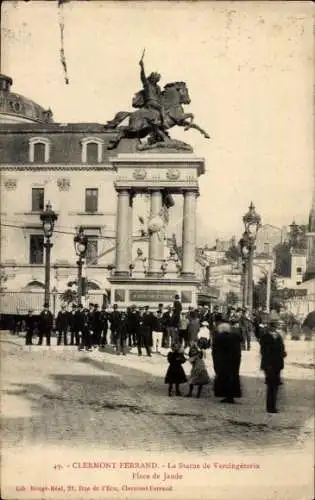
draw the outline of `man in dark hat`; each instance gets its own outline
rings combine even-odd
[[[173,314],[174,318],[173,323],[175,327],[176,325],[178,329],[179,326],[180,318],[182,310],[182,304],[180,300],[180,298],[178,294],[176,294],[174,299],[173,306]]]
[[[59,311],[56,320],[56,329],[58,333],[57,338],[57,345],[61,345],[62,338],[63,338],[64,344],[66,347],[68,343],[67,340],[67,335],[69,324],[69,314],[66,310],[66,306],[62,304],[61,309],[61,311]]]
[[[48,303],[44,303],[44,307],[39,316],[39,338],[37,346],[38,345],[42,345],[43,338],[45,335],[46,339],[46,345],[49,346],[51,345],[51,333],[53,325],[53,315],[49,309],[49,305]]]
[[[119,310],[118,311],[118,306],[115,302],[115,304],[113,304],[113,310],[110,316],[111,340],[111,344],[117,345],[116,344],[116,337],[120,324],[121,318],[121,314]]]
[[[151,357],[152,336],[152,332],[154,319],[153,314],[149,310],[149,306],[145,306],[140,314],[140,320],[138,333],[137,337],[137,341],[138,355],[141,356],[142,354],[142,345],[146,350],[147,356]]]
[[[104,303],[100,312],[101,333],[101,337],[100,342],[101,347],[105,347],[107,343],[107,337],[109,318],[109,314],[107,310],[107,307]]]
[[[252,323],[249,316],[248,312],[246,308],[243,308],[238,312],[239,316],[239,325],[242,336],[242,349],[244,350],[248,350],[249,352],[251,345],[251,339]]]
[[[80,344],[80,333],[82,338],[83,324],[83,305],[80,303],[77,308],[74,319],[74,328],[76,345],[79,346]]]
[[[280,375],[281,371],[284,367],[284,359],[286,356],[285,346],[281,335],[278,329],[280,320],[278,315],[274,310],[269,315],[267,327],[262,332],[260,337],[261,369],[265,374],[265,382],[267,386],[266,403],[266,411],[269,413],[278,413],[278,409],[276,407],[277,394],[279,385],[281,385]]]
[[[81,342],[79,350],[83,350],[90,351],[92,350],[91,343],[91,336],[90,311],[86,308],[84,308],[81,314],[82,329],[81,330]]]
[[[28,312],[28,314],[25,319],[26,333],[25,341],[25,345],[32,345],[32,340],[34,333],[35,326],[36,322],[35,321],[36,319],[34,315],[33,316],[33,311],[31,308]]]
[[[163,320],[163,304],[159,304],[156,312],[154,315],[154,321],[152,335],[152,346],[156,353],[160,353],[159,348],[163,347],[162,346],[163,333],[164,329]]]
[[[92,320],[92,328],[93,332],[92,343],[94,347],[100,346],[101,340],[102,324],[101,317],[101,313],[99,309],[99,305],[98,304],[94,304],[94,308]]]
[[[127,313],[127,329],[128,333],[129,347],[133,347],[133,346],[137,345],[137,333],[139,329],[140,316],[139,311],[137,311],[136,305],[132,304]]]
[[[75,342],[77,346],[78,344],[77,340],[76,323],[76,308],[77,308],[76,304],[72,304],[71,312],[69,314],[69,318],[70,338],[70,345],[74,345]]]
[[[90,330],[89,331],[91,346],[91,348],[94,344],[94,313],[95,315],[94,303],[89,303],[88,307],[89,325]]]

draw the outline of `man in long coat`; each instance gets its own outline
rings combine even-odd
[[[29,309],[28,314],[25,319],[26,333],[25,341],[25,345],[32,345],[32,339],[33,337],[36,324],[36,318],[33,314],[33,310]]]
[[[279,385],[281,385],[280,375],[281,371],[284,367],[284,359],[286,355],[284,343],[281,335],[278,329],[279,325],[279,318],[276,312],[271,312],[267,326],[262,333],[260,338],[261,368],[265,374],[265,382],[267,386],[266,401],[266,411],[269,413],[278,413],[276,406],[277,394]]]
[[[223,397],[222,403],[227,403],[234,404],[234,397],[241,397],[241,390],[239,372],[241,360],[241,347],[242,337],[237,323],[231,323],[221,316],[218,315],[216,329],[213,340],[212,354],[214,370],[216,374],[214,384],[214,392],[216,397]]]
[[[152,337],[152,333],[154,325],[154,318],[153,313],[149,311],[149,306],[145,306],[144,311],[140,317],[139,331],[137,339],[138,355],[141,356],[142,354],[142,344],[146,350],[147,356],[151,357]]]
[[[56,329],[58,333],[57,340],[57,345],[61,345],[62,338],[63,338],[64,344],[66,347],[68,343],[67,340],[67,335],[69,324],[69,314],[66,310],[66,306],[62,304],[61,309],[58,313],[56,320]]]
[[[46,345],[49,346],[51,345],[51,333],[53,325],[53,315],[51,311],[49,309],[49,304],[45,302],[44,307],[39,316],[39,338],[37,346],[38,345],[42,345],[43,338],[45,335],[46,339]]]

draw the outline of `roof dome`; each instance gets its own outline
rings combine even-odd
[[[6,75],[0,74],[0,123],[15,123],[24,122],[47,123],[52,122],[52,112],[50,109],[46,110],[38,104],[22,95],[11,92],[11,87],[13,83],[12,79]]]

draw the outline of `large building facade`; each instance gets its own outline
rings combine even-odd
[[[78,228],[82,226],[89,238],[85,270],[87,283],[94,302],[102,303],[108,292],[109,284],[107,278],[110,272],[109,267],[114,264],[115,243],[116,195],[114,188],[115,173],[108,160],[110,153],[107,148],[111,135],[102,125],[90,123],[63,124],[53,122],[51,110],[45,111],[41,106],[18,94],[11,92],[12,79],[3,75],[0,78],[0,146],[1,178],[1,312],[16,313],[25,313],[30,306],[37,310],[42,306],[44,283],[44,238],[40,214],[49,201],[58,217],[52,239],[53,246],[51,254],[51,287],[60,294],[77,278],[77,269],[73,238]]]
[[[31,306],[37,313],[43,305],[45,280],[44,234],[40,215],[49,201],[58,217],[51,240],[53,246],[51,252],[51,277],[52,305],[55,311],[59,308],[62,294],[77,280],[77,259],[73,239],[81,225],[89,239],[83,274],[85,278],[87,295],[84,299],[101,304],[105,301],[116,299],[111,294],[111,279],[116,261],[116,229],[117,193],[115,189],[117,174],[114,158],[121,153],[134,153],[135,142],[123,141],[113,152],[108,148],[114,132],[98,123],[58,123],[53,121],[53,113],[27,98],[11,91],[12,79],[0,74],[0,184],[1,202],[0,213],[1,263],[0,308],[2,313],[13,314],[25,314]],[[150,214],[150,197],[145,191],[134,198],[132,229],[131,257],[136,261],[140,250],[144,256],[148,253],[149,240],[147,224]],[[171,242],[166,233],[161,258],[169,260]],[[176,207],[180,209],[182,201],[177,194]],[[196,262],[197,269],[201,266]]]

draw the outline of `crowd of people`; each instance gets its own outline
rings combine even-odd
[[[261,359],[260,369],[264,371],[266,388],[266,412],[271,413],[279,413],[276,406],[278,389],[282,383],[280,377],[286,355],[284,343],[279,328],[279,315],[274,311],[269,315],[259,316],[260,321],[265,321],[258,323],[258,313],[254,322],[250,319],[246,310],[236,310],[232,307],[225,316],[217,311],[211,317],[212,333],[210,333],[208,321],[202,321],[198,334],[197,342],[192,342],[187,356],[179,344],[174,344],[172,350],[168,355],[169,366],[166,373],[165,382],[169,388],[169,395],[171,397],[174,385],[177,397],[181,395],[179,384],[189,381],[189,391],[186,397],[191,397],[195,386],[197,387],[196,398],[200,397],[203,386],[209,383],[210,379],[204,360],[206,351],[211,347],[213,366],[215,375],[214,382],[214,396],[222,398],[221,403],[235,404],[235,398],[242,397],[240,378],[240,370],[242,350],[250,350],[251,324],[255,329],[256,338],[260,345]],[[182,366],[188,360],[192,366],[190,376],[188,380]]]
[[[144,350],[149,357],[154,353],[160,353],[162,349],[171,349],[167,355],[168,366],[165,378],[169,396],[173,396],[173,387],[177,396],[181,396],[180,385],[189,382],[187,397],[192,397],[196,386],[196,397],[200,397],[204,385],[209,384],[210,379],[205,362],[207,352],[211,352],[214,372],[214,396],[222,398],[223,403],[233,404],[242,394],[240,379],[240,370],[242,350],[250,350],[253,335],[259,341],[261,354],[261,368],[265,374],[265,382],[267,386],[266,409],[269,413],[277,413],[276,402],[278,387],[281,383],[280,375],[286,354],[281,334],[279,330],[279,318],[276,312],[267,315],[261,311],[250,316],[246,309],[232,307],[224,314],[215,307],[211,312],[208,306],[201,306],[196,309],[191,307],[184,312],[178,295],[175,295],[173,304],[165,307],[160,303],[156,311],[152,311],[148,305],[138,307],[133,305],[121,311],[115,303],[111,309],[105,306],[101,308],[96,304],[89,304],[88,308],[73,303],[70,312],[64,304],[57,315],[55,325],[57,345],[75,345],[79,350],[90,351],[96,348],[114,347],[118,354],[126,355],[129,348],[136,347],[139,357]],[[32,345],[36,334],[38,338],[37,345],[42,345],[45,336],[47,346],[51,345],[51,336],[54,325],[54,318],[47,303],[37,318],[30,310],[25,322],[26,328],[25,345]],[[188,379],[182,366],[187,360],[191,365],[191,373]]]

